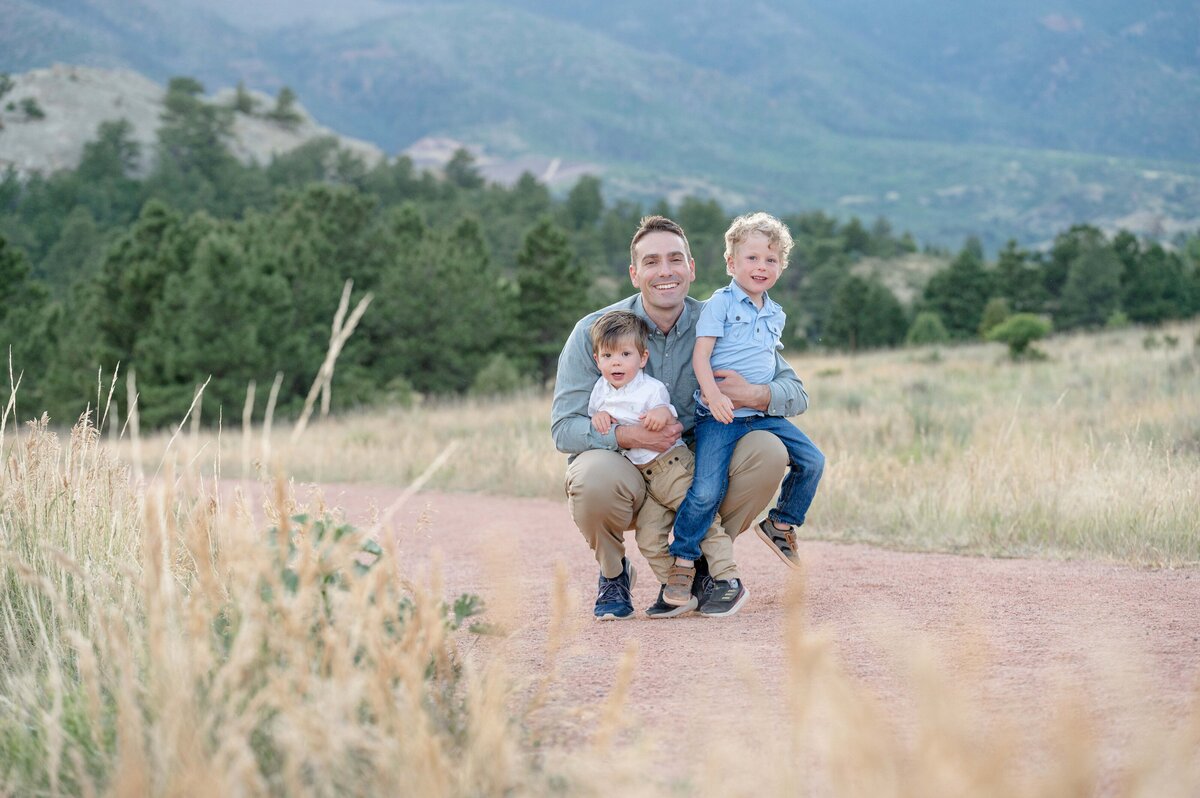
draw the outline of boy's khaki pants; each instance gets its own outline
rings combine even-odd
[[[624,532],[636,526],[635,537],[640,550],[662,585],[673,560],[668,551],[668,537],[673,524],[674,511],[647,496],[646,481],[639,469],[617,451],[593,450],[579,454],[567,467],[566,488],[570,512],[581,533],[595,553],[602,574],[609,579],[621,574],[625,551]],[[731,460],[729,486],[719,509],[719,515],[730,542],[749,527],[766,508],[782,480],[788,462],[786,450],[777,437],[768,432],[756,431],[748,434],[737,443]],[[736,574],[730,544],[722,561],[720,551],[709,551],[712,530],[701,545],[714,579],[726,579]]]

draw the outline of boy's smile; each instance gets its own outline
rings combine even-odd
[[[750,297],[755,304],[761,306],[763,294],[776,284],[782,269],[782,262],[777,247],[771,245],[766,235],[755,231],[736,246],[733,254],[727,261],[727,270],[737,283]]]
[[[613,348],[602,348],[594,356],[603,377],[613,388],[621,388],[629,384],[648,361],[648,351],[640,353],[634,341],[622,341],[619,345]]]

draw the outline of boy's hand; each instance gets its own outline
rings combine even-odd
[[[731,399],[719,391],[713,396],[706,394],[703,397],[706,404],[714,417],[721,423],[728,424],[732,422],[734,418],[734,405]]]
[[[600,411],[592,417],[592,424],[595,430],[603,435],[608,433],[613,424],[613,417],[606,411]]]
[[[648,431],[657,432],[661,430],[668,424],[672,423],[676,419],[669,409],[666,405],[653,408],[639,418]]]
[[[769,385],[750,384],[736,371],[724,369],[713,371],[715,377],[719,380],[718,384],[722,393],[732,400],[735,408],[748,407],[756,410],[767,411],[771,397]]]

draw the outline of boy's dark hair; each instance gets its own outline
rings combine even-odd
[[[635,233],[630,244],[630,264],[636,266],[636,256],[635,247],[642,238],[653,232],[668,232],[679,236],[683,240],[685,256],[691,261],[690,247],[682,227],[671,219],[658,215],[644,217],[640,220],[638,229]]]
[[[650,331],[648,323],[643,319],[630,311],[614,310],[603,314],[590,328],[594,356],[598,354],[603,346],[611,350],[626,340],[633,340],[640,354],[646,351]]]

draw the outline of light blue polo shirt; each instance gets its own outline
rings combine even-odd
[[[709,336],[717,338],[710,362],[714,371],[724,369],[736,371],[750,384],[764,384],[772,381],[776,370],[776,351],[783,348],[781,337],[787,317],[781,306],[764,293],[762,309],[757,308],[746,293],[734,280],[729,285],[717,290],[705,304],[696,325],[695,336]],[[764,414],[752,408],[744,407],[734,411],[736,418]],[[704,406],[700,394],[697,389],[696,402]]]

